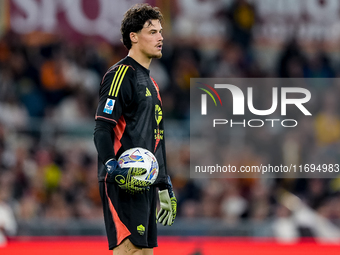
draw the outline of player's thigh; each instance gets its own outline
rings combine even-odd
[[[127,237],[122,243],[113,249],[113,255],[143,255],[143,249],[141,248],[139,248],[133,244],[132,243]]]
[[[153,255],[153,248],[144,248],[142,249],[143,253],[141,254],[146,255]]]

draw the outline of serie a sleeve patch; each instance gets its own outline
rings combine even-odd
[[[113,99],[107,99],[106,102],[103,112],[108,114],[112,114],[113,108],[114,108],[115,100]]]

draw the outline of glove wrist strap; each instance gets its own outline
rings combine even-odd
[[[108,162],[112,161],[116,161],[116,159],[115,158],[111,158],[105,162],[105,166]]]

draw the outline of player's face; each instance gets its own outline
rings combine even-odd
[[[162,56],[162,51],[163,40],[162,33],[162,27],[159,20],[150,20],[152,21],[147,21],[144,25],[143,29],[138,33],[138,43],[139,49],[143,54],[149,58],[161,58]]]

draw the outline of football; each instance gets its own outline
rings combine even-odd
[[[149,182],[154,183],[157,178],[159,169],[158,163],[156,157],[148,150],[143,148],[137,147],[129,149],[122,153],[118,160],[118,162],[121,168],[125,168],[136,167],[143,168],[147,169],[147,172],[143,175],[138,176],[134,176],[135,179],[151,181]]]

